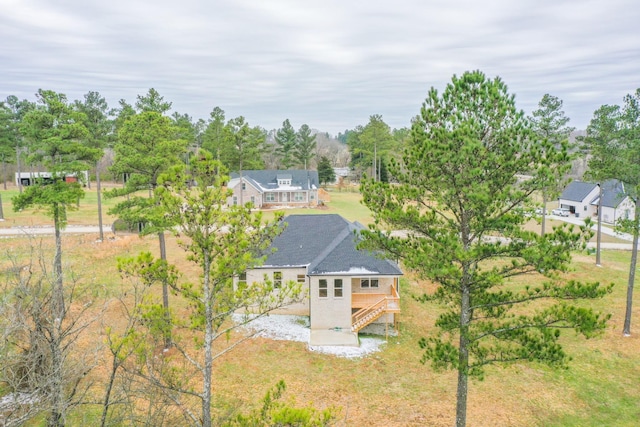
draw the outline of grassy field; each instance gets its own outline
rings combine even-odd
[[[20,193],[14,184],[6,190],[0,190],[0,195],[2,202],[4,217],[4,221],[0,223],[0,228],[5,228],[19,226],[33,226],[52,225],[52,220],[42,212],[36,211],[31,209],[23,212],[13,212],[12,198]],[[81,199],[79,205],[68,213],[68,223],[71,225],[98,225],[97,193],[94,182],[91,189],[85,188],[85,197]],[[103,224],[106,226],[111,224],[116,218],[107,214],[108,209],[114,206],[120,199],[109,199],[102,196]],[[103,185],[103,190],[107,190],[116,186],[112,183],[107,183]]]
[[[282,378],[287,384],[286,398],[300,405],[312,404],[318,407],[337,406],[341,408],[340,426],[451,426],[454,420],[456,375],[452,372],[437,372],[419,362],[421,354],[417,339],[434,332],[434,321],[441,308],[429,303],[419,303],[412,296],[431,290],[433,286],[408,274],[402,280],[402,311],[400,336],[390,339],[380,352],[364,358],[352,360],[309,352],[303,343],[257,339],[246,342],[216,362],[214,393],[226,404],[246,408],[256,404],[268,389]],[[568,370],[556,370],[536,364],[489,367],[485,381],[470,382],[468,426],[637,426],[640,422],[640,335],[623,338],[621,334],[630,254],[624,251],[603,251],[603,267],[596,267],[594,257],[581,253],[574,256],[573,269],[567,277],[615,284],[613,293],[593,304],[594,308],[613,315],[604,336],[585,341],[565,331],[561,341],[573,358]],[[95,236],[64,236],[65,260],[89,285],[101,309],[104,302],[124,291],[115,267],[116,257],[136,254],[141,250],[158,251],[155,238],[124,235],[97,244]],[[333,191],[326,208],[286,211],[310,213],[339,213],[349,219],[366,223],[371,221],[370,213],[360,204],[358,193]],[[46,225],[51,221],[30,212],[15,214],[7,209],[6,192],[2,191],[6,222],[13,221],[17,225]],[[174,239],[168,240],[168,259],[177,264],[186,277],[195,277],[195,270],[184,258]],[[89,193],[78,211],[70,214],[70,223],[93,224]],[[71,415],[68,425],[91,425],[97,410],[84,407]],[[2,239],[3,250],[24,251],[29,241],[24,238]],[[104,342],[103,327],[97,322],[85,345],[94,346]],[[106,366],[100,366],[93,373],[97,394]],[[107,304],[107,320],[118,324],[118,313]],[[50,248],[53,239],[46,237],[38,240]],[[173,307],[180,307],[180,301],[172,300]],[[638,319],[640,309],[635,308],[634,319]],[[520,286],[530,279],[524,278],[515,286]]]
[[[346,218],[352,221],[358,221],[364,224],[372,223],[372,218],[368,209],[360,203],[361,195],[356,191],[341,191],[330,189],[330,199],[324,207],[316,209],[303,208],[299,209],[286,209],[284,214],[310,214],[339,213]],[[0,228],[6,228],[20,226],[33,226],[52,225],[52,220],[42,212],[31,210],[20,212],[14,212],[11,199],[19,193],[15,186],[9,186],[8,190],[0,190],[4,215],[4,221],[0,223]],[[91,189],[85,188],[85,197],[80,200],[79,206],[68,213],[68,224],[73,225],[98,225],[97,200],[97,194],[94,182]],[[107,198],[102,196],[103,225],[110,226],[116,218],[106,212],[123,198]],[[107,190],[114,188],[117,184],[105,183],[102,187]],[[266,210],[265,217],[272,218],[274,213]]]
[[[326,202],[326,206],[316,209],[303,208],[299,209],[286,209],[284,214],[314,214],[337,213],[351,221],[357,221],[366,225],[374,221],[370,212],[361,202],[361,194],[351,187],[341,191],[334,188],[329,188],[330,200]],[[5,221],[0,221],[0,228],[6,228],[20,226],[33,226],[52,225],[52,221],[44,213],[31,210],[23,212],[14,212],[11,198],[18,194],[18,190],[13,185],[6,190],[0,190],[0,196],[2,200]],[[84,197],[77,208],[68,213],[68,224],[73,225],[98,225],[97,202],[97,195],[94,183],[91,189],[86,188]],[[122,199],[120,198],[107,198],[103,196],[102,200],[103,222],[105,230],[109,230],[111,224],[115,221],[116,217],[109,215],[107,211]],[[540,220],[532,219],[525,224],[525,228],[532,231],[540,231]],[[625,243],[625,241],[602,233],[602,242]],[[547,218],[547,232],[551,231],[553,227],[561,224],[563,222]],[[114,188],[116,184],[108,182],[102,185],[107,190]],[[265,217],[270,219],[274,216],[274,211],[264,211]],[[595,242],[595,235],[591,240]]]

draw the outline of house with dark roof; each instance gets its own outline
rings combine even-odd
[[[578,181],[571,182],[563,191],[559,198],[559,207],[568,209],[571,214],[580,217],[592,217],[597,218],[599,205],[602,209],[602,222],[613,223],[622,218],[632,218],[635,211],[633,200],[626,194],[624,183],[617,180],[607,180],[602,183],[602,202],[600,202],[600,190],[597,183]]]
[[[285,282],[296,281],[302,285],[305,298],[286,307],[281,313],[308,315],[310,319],[310,345],[340,345],[359,346],[358,332],[369,325],[376,323],[395,326],[400,312],[399,279],[403,273],[395,262],[384,258],[380,254],[357,248],[363,226],[358,223],[352,223],[337,214],[317,215],[289,215],[283,219],[284,230],[272,243],[273,252],[269,252],[264,264],[239,276],[239,280],[251,283],[267,278],[273,282],[275,291]]]
[[[303,207],[316,206],[318,202],[319,179],[317,171],[299,170],[244,170],[242,174],[242,180],[239,173],[232,173],[227,187],[233,191],[227,202],[230,205],[245,204],[251,202],[255,208],[286,207]]]

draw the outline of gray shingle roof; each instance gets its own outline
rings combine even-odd
[[[579,202],[583,201],[588,194],[596,188],[596,184],[592,183],[585,182],[579,181],[573,181],[569,183],[562,193],[560,197],[561,199]]]
[[[371,275],[399,275],[403,273],[394,262],[382,258],[371,252],[356,249],[358,238],[358,231],[363,227],[358,224],[351,223],[335,213],[326,215],[290,215],[283,220],[287,225],[286,229],[273,241],[272,246],[278,250],[269,255],[262,267],[281,267],[308,266],[307,275],[325,275],[336,274],[356,276]]]
[[[242,170],[243,178],[244,178],[252,182],[258,183],[260,187],[267,189],[274,189],[278,188],[277,178],[285,175],[291,178],[291,187],[299,187],[303,190],[307,190],[319,187],[318,171],[298,170]],[[230,174],[232,179],[239,178],[239,174],[235,172]]]
[[[603,196],[602,205],[606,207],[616,208],[627,196],[625,192],[624,185],[623,183],[617,180],[609,180],[602,183],[603,189]],[[598,205],[598,197],[596,197],[591,204]]]
[[[560,197],[561,199],[579,202],[585,202],[594,205],[598,205],[598,195],[592,200],[584,200],[591,191],[598,187],[596,183],[577,181],[573,181],[565,188]],[[623,201],[626,196],[623,183],[617,180],[612,179],[603,182],[603,197],[602,206],[609,207],[615,208]]]

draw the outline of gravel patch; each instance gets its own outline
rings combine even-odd
[[[336,346],[309,346],[308,344],[310,337],[309,320],[307,316],[284,315],[270,315],[255,318],[243,327],[250,332],[257,332],[254,337],[261,337],[276,340],[283,340],[301,342],[307,343],[308,349],[314,352],[333,355],[346,358],[360,358],[379,351],[382,345],[386,343],[384,339],[369,337],[360,337],[360,347]],[[243,321],[245,315],[234,315],[234,320],[237,324]]]

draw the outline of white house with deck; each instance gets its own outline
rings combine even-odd
[[[306,296],[303,300],[286,307],[279,312],[310,316],[310,345],[338,345],[359,346],[358,332],[370,324],[381,323],[388,327],[397,323],[400,310],[400,298],[399,279],[403,273],[395,262],[382,258],[380,254],[358,249],[359,233],[364,227],[360,224],[350,222],[336,214],[320,215],[290,215],[283,220],[285,229],[272,243],[275,252],[269,254],[264,264],[241,275],[238,279],[250,283],[264,280],[265,276],[273,281],[276,290],[283,283],[291,280],[301,283]]]

